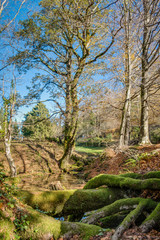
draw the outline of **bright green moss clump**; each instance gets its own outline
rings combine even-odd
[[[53,218],[39,212],[31,208],[26,206],[28,213],[27,221],[29,221],[29,224],[26,230],[21,232],[20,233],[20,234],[24,240],[26,239],[30,239],[35,240],[43,238],[46,236],[54,237],[54,239],[58,239],[59,235],[60,237],[61,227],[61,222]],[[49,239],[48,237],[47,239]]]
[[[101,174],[93,178],[85,185],[84,189],[90,189],[97,188],[103,185],[108,185],[106,186],[110,187],[127,188],[137,190],[149,189],[158,190],[160,189],[160,179],[156,178],[151,178],[142,180],[140,179],[136,179],[124,176],[116,175]]]
[[[15,232],[15,228],[14,225],[10,220],[6,219],[0,219],[0,239],[8,240],[13,239],[14,239],[15,235],[14,230]]]
[[[103,230],[99,227],[94,225],[90,225],[82,223],[79,223],[75,222],[77,223],[66,222],[62,222],[61,231],[61,235],[63,235],[67,232],[72,232],[74,236],[75,234],[80,235],[81,239],[86,240],[90,239],[90,237],[98,234]]]

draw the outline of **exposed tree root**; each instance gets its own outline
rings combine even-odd
[[[117,221],[114,225],[116,229],[112,237],[112,240],[121,240],[123,234],[132,224],[136,224],[144,232],[148,232],[154,227],[160,226],[160,206],[159,199],[154,200],[147,198],[138,197],[143,190],[160,190],[160,172],[151,172],[144,175],[129,173],[117,176],[115,175],[100,175],[90,180],[82,190],[66,190],[42,192],[19,191],[17,195],[23,203],[29,204],[23,207],[27,213],[27,220],[29,224],[27,228],[19,233],[22,239],[57,239],[64,235],[67,239],[71,239],[73,234],[81,236],[79,239],[87,240],[92,236],[99,233],[102,229],[99,225],[108,228],[110,219]],[[53,216],[62,216],[72,221],[76,221],[82,218],[81,222],[60,221],[53,218]],[[1,215],[0,224],[4,226],[5,218]],[[11,232],[14,232],[15,226],[11,222]],[[93,189],[104,185],[108,186],[97,189]],[[8,239],[4,227],[5,238]],[[34,210],[35,207],[38,211]],[[70,218],[67,217],[71,214]]]
[[[112,240],[117,240],[121,237],[125,230],[129,228],[132,223],[134,223],[139,216],[142,212],[143,210],[146,206],[148,202],[147,200],[141,200],[135,209],[129,213],[126,217],[118,227],[115,232],[113,236],[112,235]]]
[[[108,187],[127,188],[135,190],[153,189],[154,190],[160,189],[160,179],[156,178],[151,178],[142,180],[140,179],[136,179],[129,177],[122,175],[124,176],[110,175],[105,174],[101,174],[93,178],[85,185],[84,189],[92,189],[97,188],[103,185],[107,185]]]
[[[125,210],[132,210],[136,208],[141,202],[145,207],[147,203],[147,207],[150,211],[150,209],[154,209],[156,206],[158,204],[150,199],[136,198],[129,198],[127,199],[122,199],[118,200],[111,204],[95,211],[94,212],[90,212],[88,217],[85,218],[82,222],[90,224],[97,224],[99,220],[100,219],[106,217],[104,216],[109,216],[119,212],[121,212]]]
[[[153,171],[149,172],[145,174],[141,175],[143,174],[135,173],[127,173],[119,175],[119,176],[123,177],[127,177],[135,179],[143,179],[156,178],[160,178],[160,171]]]
[[[142,231],[143,232],[148,232],[154,227],[159,224],[160,224],[160,202],[157,206],[145,220],[141,225],[140,228]]]
[[[25,240],[30,239],[34,240],[41,239],[46,240],[53,239],[57,239],[61,236],[65,236],[70,237],[77,234],[77,235],[81,236],[82,239],[88,239],[92,236],[96,235],[97,234],[102,230],[99,226],[89,225],[81,223],[75,223],[67,222],[56,220],[53,218],[37,211],[31,208],[32,207],[25,206],[25,212],[27,209],[27,216],[26,221],[29,221],[29,224],[25,230],[19,232],[20,237]]]
[[[37,192],[21,191],[17,193],[17,196],[19,196],[23,202],[33,207],[33,208],[37,208],[53,216],[56,215],[62,216],[66,216],[71,214],[80,215],[84,213],[92,210],[97,209],[110,204],[116,200],[122,198],[131,196],[130,192],[122,189],[112,188],[109,189],[105,188],[101,188],[103,189],[87,190],[73,190],[55,191],[41,192]]]

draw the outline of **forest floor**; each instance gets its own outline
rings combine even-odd
[[[81,152],[75,153],[76,164],[79,164],[79,170],[74,170],[71,176],[64,176],[59,179],[60,172],[58,169],[58,161],[62,155],[63,151],[62,147],[55,143],[43,142],[44,143],[26,142],[18,143],[14,142],[12,145],[12,153],[17,168],[19,180],[18,187],[24,189],[41,190],[45,191],[49,190],[50,183],[60,180],[67,189],[76,188],[83,188],[86,181],[97,175],[102,173],[109,174],[118,174],[130,172],[143,173],[151,171],[160,171],[160,144],[144,146],[131,146],[129,149],[119,150],[115,147],[106,148],[101,154],[93,154]],[[122,240],[140,240],[151,239],[160,240],[160,233],[153,229],[149,234],[141,233],[137,227],[133,226],[123,234]],[[6,172],[9,170],[6,160],[3,144],[0,142],[0,159],[4,166]],[[104,235],[95,236],[90,240],[110,240],[112,232],[105,232]],[[144,192],[144,197],[150,197],[154,198],[153,193],[148,192]],[[78,236],[74,236],[72,240],[79,240]],[[86,180],[78,179],[79,176]],[[155,192],[154,194],[159,194],[160,198],[160,193]]]
[[[113,174],[118,174],[130,172],[141,173],[146,173],[152,171],[160,171],[160,144],[154,144],[156,145],[140,146],[133,146],[127,149],[121,150],[109,148],[106,148],[101,156],[97,157],[90,165],[85,167],[85,176],[89,179],[97,175],[102,173]],[[153,229],[148,233],[142,233],[136,226],[132,226],[132,228],[128,229],[123,235],[121,239],[124,240],[149,240],[153,239],[156,240],[160,240],[160,232]],[[104,235],[92,237],[91,240],[110,240],[114,230],[112,232],[104,233]],[[152,198],[156,198],[160,198],[160,192],[155,192],[143,191],[143,197]]]

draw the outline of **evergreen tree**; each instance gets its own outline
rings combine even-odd
[[[12,124],[12,139],[16,139],[16,140],[20,138],[20,129],[18,125],[17,120]]]
[[[36,139],[43,140],[48,137],[49,137],[52,129],[51,130],[52,125],[50,120],[49,117],[50,117],[49,112],[45,105],[43,103],[39,103],[32,109],[33,110],[25,115],[25,120],[23,123],[22,131],[24,137],[28,137],[32,139]]]

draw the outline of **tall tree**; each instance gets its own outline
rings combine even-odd
[[[6,156],[10,169],[11,178],[12,177],[16,177],[17,173],[16,168],[13,157],[12,158],[11,149],[12,131],[12,121],[15,109],[16,99],[16,78],[13,78],[11,82],[11,86],[10,95],[8,98],[6,97],[3,91],[3,97],[4,115],[4,136],[5,150]]]
[[[146,144],[150,143],[149,134],[149,96],[148,94],[151,87],[156,78],[152,77],[156,74],[152,72],[153,63],[154,64],[160,59],[159,52],[160,44],[159,35],[160,31],[159,27],[160,23],[159,19],[160,15],[159,10],[160,5],[160,1],[158,0],[143,0],[142,3],[143,14],[142,19],[143,26],[142,27],[143,30],[142,35],[142,40],[141,61],[141,80],[142,78],[141,85],[141,119],[140,134],[140,138],[141,144]]]
[[[51,136],[52,126],[52,124],[50,120],[50,115],[48,110],[44,104],[40,102],[33,108],[31,112],[27,113],[25,116],[25,120],[24,120],[22,129],[23,135],[24,137],[28,137],[32,139],[41,140],[45,140],[46,138]]]
[[[21,29],[17,35],[24,41],[26,47],[26,51],[21,51],[16,57],[18,63],[30,67],[34,66],[39,67],[48,73],[46,77],[38,75],[36,79],[41,81],[42,91],[46,85],[54,98],[56,91],[61,91],[61,96],[64,96],[65,102],[65,107],[62,111],[65,117],[64,130],[64,154],[60,162],[60,167],[67,170],[74,145],[77,130],[79,106],[78,91],[78,86],[79,82],[82,78],[84,70],[91,66],[108,52],[115,40],[116,35],[121,28],[114,23],[115,12],[109,10],[109,7],[113,6],[117,1],[111,2],[107,5],[107,1],[92,0],[76,1],[63,0],[59,1],[43,0],[40,4],[42,10],[27,20],[21,23]],[[60,108],[60,103],[58,103],[56,98],[54,100]],[[111,18],[109,17],[111,13]]]
[[[120,130],[120,134],[119,147],[122,148],[125,146],[128,146],[129,141],[130,123],[131,102],[131,48],[130,43],[131,39],[131,4],[130,0],[128,1],[124,0],[123,2],[124,16],[124,46],[124,52],[125,64],[124,69],[125,67],[124,73],[125,81],[124,81],[126,89],[124,107],[123,105],[122,118]]]

